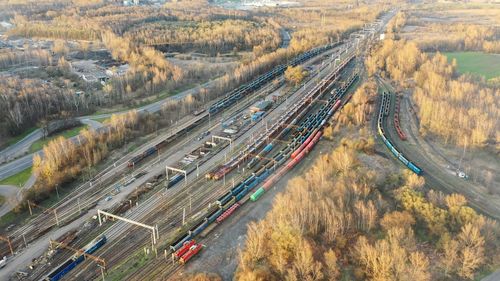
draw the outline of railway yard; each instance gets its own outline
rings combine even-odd
[[[319,152],[313,150],[323,136],[324,129],[332,125],[333,116],[349,102],[355,89],[365,78],[363,63],[364,57],[396,11],[392,10],[342,41],[330,43],[301,54],[242,85],[190,115],[179,120],[168,132],[158,135],[102,170],[89,181],[76,188],[48,209],[28,203],[31,218],[21,226],[14,226],[1,234],[0,254],[9,258],[0,273],[0,280],[154,280],[181,279],[190,269],[184,264],[191,263],[198,269],[212,257],[208,264],[219,269],[217,273],[228,280],[236,268],[237,250],[244,243],[245,225],[256,218],[263,218],[272,205],[272,199],[282,188],[293,170],[308,164]],[[417,118],[410,99],[384,78],[377,76],[378,99],[370,127],[381,153],[399,166],[425,178],[426,186],[447,193],[459,192],[466,197],[471,206],[492,218],[500,219],[500,201],[490,198],[480,185],[476,185],[455,174],[460,168],[431,143],[419,135]],[[285,71],[290,66],[300,66],[307,71],[304,80],[294,86],[286,85]]]
[[[142,280],[165,279],[179,269],[179,264],[186,262],[205,247],[211,247],[205,241],[215,227],[241,208],[259,204],[259,199],[314,148],[330,118],[350,99],[350,88],[359,80],[359,53],[366,48],[391,15],[387,14],[384,19],[373,24],[371,29],[363,31],[345,41],[330,44],[310,51],[290,60],[287,65],[301,65],[310,72],[302,84],[286,88],[283,75],[286,65],[281,65],[234,90],[207,108],[188,117],[166,135],[161,135],[140,147],[136,152],[128,154],[75,190],[51,208],[41,212],[36,205],[30,206],[35,214],[28,224],[8,232],[9,241],[2,244],[1,252],[5,255],[15,251],[14,256],[0,273],[2,278],[22,278],[28,280],[58,280],[62,278],[85,280],[99,279],[102,275],[112,280]]]
[[[462,75],[456,61],[441,55],[442,51],[497,54],[498,44],[490,19],[472,25],[465,22],[451,28],[444,23],[455,23],[455,15],[482,13],[488,17],[494,6],[487,5],[408,3],[340,3],[316,1],[272,3],[262,9],[233,1],[105,1],[61,4],[56,0],[48,0],[49,4],[1,4],[11,8],[0,28],[0,64],[9,80],[0,91],[0,99],[21,107],[24,93],[28,101],[52,108],[27,118],[28,105],[0,125],[13,141],[33,119],[33,132],[3,151],[21,155],[26,140],[48,134],[49,122],[72,118],[96,126],[68,139],[52,137],[36,158],[28,154],[16,160],[29,160],[29,182],[12,197],[0,194],[0,207],[7,212],[0,223],[0,280],[338,280],[493,280],[500,275],[500,213],[498,105],[500,79]],[[101,58],[107,76],[88,81],[71,71],[86,73],[79,61],[91,55]],[[15,64],[28,59],[28,53],[40,61],[25,69]],[[18,45],[26,40],[45,43],[35,52],[35,45]],[[438,40],[433,37],[446,29],[451,33]],[[87,33],[74,26],[78,21],[90,29]],[[7,49],[2,46],[3,39],[16,43]],[[4,106],[11,116],[15,106]],[[40,97],[42,84],[48,96]],[[477,31],[481,38],[468,38]],[[18,165],[15,159],[5,165]]]

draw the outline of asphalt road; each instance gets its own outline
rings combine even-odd
[[[491,274],[487,276],[480,280],[483,281],[499,281],[500,279],[500,270],[498,270],[496,271]]]
[[[17,143],[7,148],[0,152],[0,159],[7,159],[26,152],[32,144],[42,137],[42,133],[40,129],[37,129]],[[34,155],[41,152],[41,151],[29,154],[28,154],[0,166],[0,180],[1,180],[10,176],[18,173],[32,166],[33,161],[32,160]],[[158,112],[164,103],[170,100],[177,100],[181,99],[203,87],[207,87],[219,79],[215,79],[185,91],[173,96],[168,97],[164,99],[144,106],[137,109],[138,112]],[[128,112],[129,110],[119,112],[97,115],[77,117],[79,120],[95,129],[103,128],[103,125],[92,119],[98,119],[107,118],[114,114],[119,114]]]

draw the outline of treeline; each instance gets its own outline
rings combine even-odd
[[[421,14],[420,11],[410,11],[409,16],[405,13],[401,12],[388,24],[388,34],[391,39],[397,38],[393,35],[399,32],[403,26],[407,24],[418,28],[418,37],[414,38],[419,48],[426,52],[447,51],[483,51],[491,53],[500,53],[500,43],[498,39],[500,36],[500,30],[496,27],[488,25],[483,25],[465,22],[444,23],[436,22],[422,24],[421,17],[425,17],[429,15],[428,13]],[[444,8],[445,16],[448,11]],[[445,33],[447,36],[440,36]],[[481,17],[478,13],[477,17]]]
[[[386,29],[386,37],[390,39],[394,39],[394,38],[398,32],[400,32],[402,28],[406,25],[407,21],[407,17],[406,13],[399,11],[388,23]]]
[[[405,172],[403,176],[392,180],[378,177],[376,172],[367,168],[350,141],[345,141],[331,153],[319,157],[305,175],[290,180],[286,191],[275,198],[272,209],[262,221],[249,224],[245,248],[241,253],[239,266],[235,276],[236,280],[377,280],[411,280],[415,281],[473,279],[476,273],[489,264],[499,263],[499,228],[495,221],[483,217],[467,206],[465,198],[456,194],[447,196],[430,190],[426,195],[420,190],[425,181],[416,175]]]
[[[353,127],[362,125],[367,122],[374,111],[377,93],[377,84],[371,80],[364,83],[358,87],[352,96],[351,100],[346,104],[342,108],[339,113],[335,117],[335,129],[338,130],[342,127]]]
[[[72,116],[74,112],[84,113],[89,111],[93,106],[97,102],[94,95],[76,95],[73,91],[56,86],[39,79],[23,79],[12,77],[6,77],[0,80],[0,120],[5,123],[6,127],[11,134],[15,134],[21,132],[25,129],[33,126],[43,119],[51,119],[51,115],[55,117],[68,113]]]
[[[72,40],[90,40],[94,41],[100,39],[101,33],[99,29],[93,24],[88,24],[84,21],[80,21],[71,17],[63,16],[55,19],[49,23],[45,21],[34,21],[23,16],[16,16],[12,21],[15,27],[7,31],[7,35],[15,35],[28,38],[37,37]]]
[[[103,43],[110,51],[114,59],[119,61],[126,62],[130,65],[130,68],[125,76],[116,78],[106,85],[105,92],[113,96],[113,100],[123,100],[125,95],[133,93],[141,89],[150,94],[165,89],[167,84],[170,84],[171,88],[175,87],[183,79],[183,71],[177,66],[171,64],[167,61],[162,53],[150,47],[134,46],[130,41],[111,32],[107,32],[103,34]]]
[[[185,51],[194,50],[205,53],[216,54],[221,52],[247,50],[257,46],[267,51],[277,48],[280,43],[280,37],[278,32],[269,26],[260,24],[254,22],[239,20],[227,20],[225,21],[183,22],[156,22],[148,24],[144,24],[127,32],[124,36],[130,38],[131,41],[149,45],[154,45],[161,50],[176,51]]]
[[[33,171],[37,178],[33,188],[29,189],[24,195],[23,201],[18,208],[23,208],[25,199],[34,202],[39,202],[50,196],[57,186],[62,186],[62,184],[72,181],[83,172],[89,170],[107,156],[110,150],[116,147],[123,145],[124,141],[131,138],[133,130],[138,128],[139,122],[139,118],[137,112],[133,111],[128,113],[119,115],[113,115],[107,123],[106,131],[99,133],[93,130],[83,130],[75,141],[61,137],[51,141],[43,148],[43,157],[37,154],[33,159]]]
[[[340,40],[347,34],[362,27],[364,23],[371,22],[375,20],[382,12],[383,8],[379,6],[364,6],[358,8],[345,10],[345,9],[322,8],[322,9],[315,8],[303,9],[286,9],[275,11],[277,15],[275,19],[281,25],[295,30],[290,44],[291,48],[303,49],[307,44],[319,45]]]
[[[12,67],[33,66],[47,66],[51,65],[52,61],[52,56],[47,50],[37,49],[36,50],[16,51],[9,51],[0,53],[0,69],[7,69]]]
[[[468,24],[432,24],[426,27],[431,32],[437,34],[448,34],[444,37],[434,38],[427,38],[424,36],[417,40],[419,46],[422,50],[427,51],[483,51],[491,53],[500,53],[500,44],[498,40],[500,36],[500,31],[496,28],[487,26]]]
[[[385,40],[382,45],[371,54],[365,62],[370,75],[380,71],[382,75],[386,75],[403,85],[411,85],[410,81],[414,81],[415,89],[412,97],[417,106],[420,119],[420,133],[435,135],[442,138],[446,143],[451,142],[457,144],[469,146],[483,146],[495,143],[498,137],[500,112],[500,90],[487,87],[464,77],[456,78],[455,69],[455,63],[449,64],[445,56],[438,54],[431,56],[426,55],[419,50],[415,43],[402,40],[397,41]]]

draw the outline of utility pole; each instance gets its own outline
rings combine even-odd
[[[27,200],[27,203],[29,208],[30,216],[34,215],[32,213],[31,205],[29,200]]]

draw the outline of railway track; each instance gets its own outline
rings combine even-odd
[[[162,204],[163,208],[152,208],[156,213],[141,211],[136,213],[138,217],[142,217],[142,221],[150,221],[159,227],[162,232],[170,230],[169,236],[176,236],[175,230],[172,230],[172,224],[179,223],[179,216],[172,215],[165,220],[165,208],[172,213],[179,213],[187,204],[186,199],[192,197],[185,193],[193,191],[190,188],[190,191],[183,190],[177,195],[185,200],[178,201],[174,196],[169,202]],[[196,207],[194,211],[199,213],[205,209],[204,207],[214,201],[213,200],[228,190],[227,185],[218,190],[213,190],[218,183],[214,183],[202,186],[200,191],[197,191],[194,201],[189,203],[190,205],[194,203]],[[140,235],[134,235],[134,239],[138,238],[143,243],[136,243],[140,246],[125,249],[113,250],[114,246],[120,244],[120,240],[126,240],[130,244],[130,239],[127,239],[122,236],[118,241],[111,245],[109,250],[103,250],[102,256],[110,255],[109,260],[111,264],[117,264],[122,260],[122,256],[128,254],[137,252],[144,244],[149,237],[144,233]],[[96,273],[89,269],[90,264],[83,268],[70,274],[74,278],[82,278],[86,280],[96,277]],[[109,232],[108,235],[113,238],[117,238],[127,227],[123,225],[123,229],[117,229],[113,232]],[[168,272],[171,272],[177,268],[174,265],[166,267]],[[235,177],[236,181],[243,179],[245,175],[240,174]],[[151,201],[151,204],[159,204],[159,201]],[[178,204],[171,207],[170,202]],[[158,196],[154,196],[150,198],[158,198]],[[150,208],[142,208],[145,210]],[[159,274],[165,274],[161,272]]]
[[[57,203],[48,211],[43,212],[29,223],[17,229],[12,233],[8,235],[13,238],[11,242],[14,248],[20,248],[24,243],[23,238],[28,244],[48,232],[54,227],[58,225],[63,225],[79,217],[85,210],[93,207],[96,203],[100,201],[114,188],[114,184],[110,184],[110,181],[117,178],[113,176],[118,174],[117,169],[121,171],[126,170],[127,163],[134,155],[127,155],[116,161],[117,165],[108,167],[101,172],[91,181],[80,186],[72,192],[64,199]],[[170,136],[174,136],[185,130],[201,120],[206,120],[209,113],[206,112],[201,115],[193,118],[175,130],[175,132],[171,132]],[[192,140],[187,140],[169,149],[171,151],[183,146]],[[155,143],[160,141],[166,137],[160,136],[149,143]],[[144,166],[135,172],[139,173],[152,167]],[[9,249],[5,244],[0,250],[6,253]],[[144,150],[149,144],[145,144],[138,150]],[[264,88],[265,89],[273,85],[268,83]],[[312,59],[315,61],[318,57]],[[57,211],[57,219],[55,215]],[[53,210],[57,210],[53,213],[52,213]]]
[[[118,233],[122,230],[120,229],[115,232]],[[183,142],[185,143],[178,145],[181,146],[187,142]],[[114,236],[113,232],[111,235],[112,236]],[[152,202],[155,203],[157,204],[157,202]],[[105,193],[104,191],[103,193]]]
[[[415,118],[407,118],[410,122],[407,132],[408,141],[400,141],[395,130],[387,126],[387,132],[389,136],[398,146],[404,154],[411,155],[425,171],[430,171],[423,174],[426,181],[426,188],[433,189],[438,189],[447,194],[454,193],[459,193],[464,195],[467,199],[469,205],[481,213],[496,219],[500,219],[500,205],[497,200],[492,199],[490,195],[479,187],[446,171],[445,166],[447,162],[443,160],[443,164],[439,164],[436,159],[444,156],[437,153],[434,148],[418,135],[418,125],[415,120]],[[385,89],[392,92],[394,91],[387,82],[383,81]],[[405,106],[401,106],[401,110],[409,111],[409,105]],[[393,109],[391,108],[390,114],[393,115]],[[402,115],[407,113],[400,113]]]
[[[171,228],[172,223],[176,224],[180,222],[180,216],[173,216],[165,220],[157,219],[164,216],[166,209],[171,213],[180,213],[183,208],[187,205],[188,190],[183,190],[178,192],[178,196],[171,198],[169,202],[163,202],[160,208],[156,209],[155,213],[147,215],[141,221],[146,222],[150,221],[157,224],[161,233]],[[221,184],[218,182],[214,182],[207,184],[203,178],[200,182],[205,184],[196,194],[195,199],[191,203],[196,206],[193,212],[198,212],[204,210],[205,206],[227,191],[232,185],[227,185],[223,188],[215,189]],[[110,264],[114,263],[113,257],[121,257],[122,252],[117,252],[116,249],[114,251],[110,250]],[[104,234],[110,236],[110,240],[118,236],[123,229],[117,229],[116,232]],[[148,235],[144,233],[140,235],[143,239],[143,243],[138,243],[140,246],[135,249],[136,250],[143,246],[148,238]],[[236,175],[235,181],[243,179],[244,175]],[[102,254],[105,259],[109,250],[106,250]],[[129,253],[134,252],[134,249],[122,250]],[[79,273],[75,272],[74,278],[80,277]],[[90,272],[82,267],[81,272]],[[85,275],[85,278],[92,278],[91,275]],[[125,239],[130,243],[129,239],[123,237],[120,239]],[[139,216],[145,213],[136,212]],[[179,200],[176,198],[186,198],[183,200]],[[159,204],[159,201],[155,201],[154,204]],[[164,198],[169,198],[168,193]],[[154,198],[158,198],[158,196],[153,196]],[[176,203],[173,207],[172,205]]]
[[[142,275],[142,277],[147,276],[148,280],[162,280],[166,278],[176,271],[179,267],[169,261],[165,262],[166,261],[161,259],[157,259],[152,261],[150,265],[148,265],[147,270],[136,272],[131,276],[126,277],[131,280],[140,280]],[[319,117],[311,119],[308,117],[315,116],[319,116],[316,112],[322,112],[318,110],[318,106],[314,106],[308,112],[307,116],[303,116],[300,121],[308,120],[312,120]],[[206,240],[202,238],[201,240],[197,239],[197,241],[202,243]],[[285,147],[286,145],[276,148],[277,151]],[[334,98],[330,106],[333,106],[335,100]],[[313,128],[309,129],[312,133]],[[301,144],[297,144],[296,148]],[[255,169],[258,170],[259,166]]]

